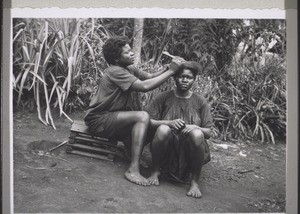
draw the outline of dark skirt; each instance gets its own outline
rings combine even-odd
[[[118,113],[119,112],[104,112],[100,114],[88,114],[84,119],[84,120],[86,124],[89,128],[90,132],[97,136],[103,137],[108,139],[115,140],[117,139],[117,130],[115,130],[115,124]]]
[[[168,153],[164,162],[162,165],[162,175],[169,179],[179,182],[184,183],[189,183],[191,179],[191,171],[188,165],[186,157],[185,147],[186,143],[189,139],[189,137],[179,137],[178,135],[174,134],[173,135],[173,139],[171,139],[170,147]],[[208,143],[205,141],[204,161],[203,165],[207,163],[211,160],[210,152]]]

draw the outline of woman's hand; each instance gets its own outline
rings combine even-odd
[[[173,129],[177,130],[181,131],[180,130],[184,129],[185,125],[185,122],[181,119],[177,119],[169,121],[168,126]]]
[[[170,70],[174,72],[175,75],[179,69],[180,71],[180,68],[185,61],[183,58],[179,57],[174,57],[176,58],[172,59],[172,61],[169,67],[169,71]]]
[[[200,127],[196,125],[192,125],[188,124],[190,125],[186,125],[186,127],[182,130],[180,134],[182,135],[186,135],[190,132],[195,129],[199,129]]]

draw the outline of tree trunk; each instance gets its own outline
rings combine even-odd
[[[132,47],[134,54],[135,52],[135,58],[134,63],[137,64],[141,63],[141,51],[143,35],[144,19],[142,18],[136,18],[134,21],[134,30],[133,47]]]

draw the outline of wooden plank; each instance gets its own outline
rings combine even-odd
[[[73,124],[78,124],[85,125],[85,122],[81,120],[74,120]]]
[[[85,126],[79,125],[81,126],[74,124],[73,124],[71,128],[71,131],[80,132],[84,133],[88,133],[91,134],[90,131],[89,131],[87,126]]]
[[[98,139],[104,141],[109,141],[108,139],[98,136],[94,135],[93,133],[89,132],[88,128],[85,124],[84,122],[80,121],[74,121],[73,126],[72,124],[70,138],[73,138],[78,135],[81,135],[85,137],[90,137]]]
[[[82,137],[94,139],[105,142],[110,142],[114,143],[115,141],[108,140],[107,138],[99,137],[100,136],[91,135],[83,133],[77,133],[77,136],[81,136]]]
[[[96,147],[108,150],[114,152],[116,151],[117,147],[114,147],[103,144],[97,143],[89,142],[75,141],[75,143],[77,143],[85,145],[89,145],[93,147]]]
[[[83,121],[78,121],[76,119],[73,123],[70,132],[71,130],[70,138],[72,138],[78,135],[89,136],[93,138],[99,139],[104,141],[108,141],[108,139],[98,136],[96,136],[88,130],[88,128]]]
[[[75,137],[80,133],[71,131],[69,138],[71,139]]]
[[[72,125],[72,127],[87,127],[84,121],[81,121],[75,120]]]
[[[116,147],[109,145],[97,142],[97,143],[92,142],[88,141],[84,141],[72,139],[69,139],[68,145],[73,144],[79,144],[86,145],[99,148],[111,151],[112,152],[116,152],[117,148],[118,147]]]
[[[94,152],[102,154],[110,154],[115,155],[115,152],[112,151],[107,149],[102,148],[84,144],[73,143],[75,144],[69,144],[68,146],[72,147],[73,149],[80,150],[84,150],[92,152]]]
[[[71,127],[71,131],[86,133],[87,133],[91,134],[89,130],[84,121],[81,121],[75,120],[72,125]]]
[[[115,142],[107,141],[108,140],[104,141],[98,139],[85,137],[83,136],[76,136],[77,137],[71,139],[74,139],[76,141],[80,141],[89,142],[97,144],[102,144],[106,145],[110,147],[115,147],[117,146],[117,142],[113,141]]]
[[[114,156],[109,155],[107,156],[98,154],[90,153],[82,151],[74,150],[66,150],[67,154],[68,153],[84,156],[88,157],[95,158],[108,161],[113,161]]]
[[[69,138],[69,143],[67,144],[66,151],[68,153],[91,157],[100,159],[105,160],[113,161],[114,156],[116,152],[117,142],[118,141],[111,141],[105,138],[93,135],[88,129],[84,121],[75,120],[73,123],[70,131],[71,131]]]

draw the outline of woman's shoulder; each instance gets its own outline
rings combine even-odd
[[[157,92],[159,93],[155,95],[153,101],[155,103],[164,103],[169,101],[172,96],[173,92],[172,94],[172,91],[166,91],[162,92]]]
[[[133,73],[126,68],[120,66],[112,65],[110,66],[109,67],[105,69],[104,74],[105,75],[110,79],[113,78],[113,79],[117,78],[117,79],[121,78],[121,79],[133,76],[136,76]]]
[[[135,73],[138,72],[139,72],[139,70],[137,66],[132,64],[132,65],[127,66],[127,68],[126,69],[130,71]]]
[[[174,94],[172,90],[168,90],[170,91],[166,91],[160,92],[157,96],[157,97],[165,99],[168,98],[172,97]]]
[[[117,71],[122,71],[127,69],[124,68],[119,66],[113,65],[110,66],[104,70],[104,73],[109,73]]]
[[[193,98],[198,102],[202,104],[205,103],[207,103],[207,99],[202,95],[195,92],[193,92]]]

